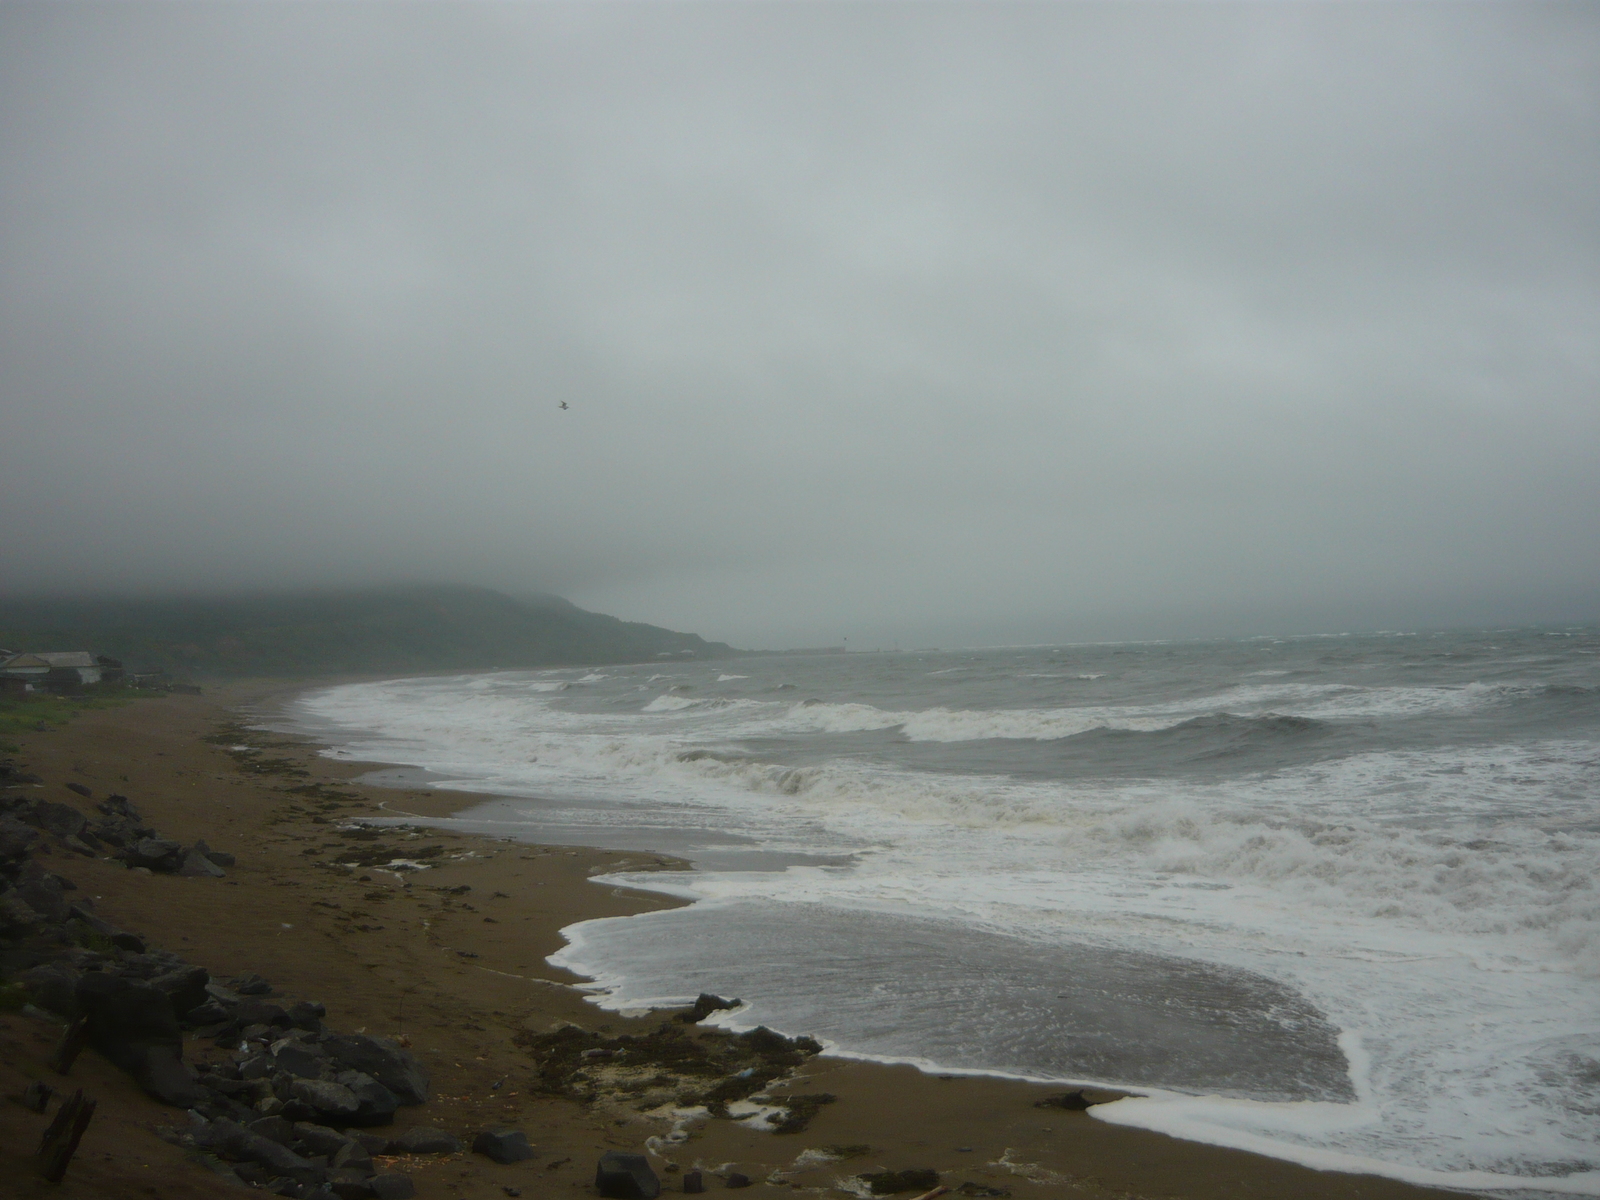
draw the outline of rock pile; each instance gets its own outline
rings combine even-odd
[[[278,1003],[269,982],[254,975],[219,983],[208,971],[102,919],[70,880],[45,868],[37,856],[53,845],[92,855],[109,843],[129,865],[187,874],[218,875],[234,860],[199,843],[191,847],[159,838],[125,797],[111,796],[97,806],[102,819],[95,823],[71,805],[19,795],[0,793],[0,976],[23,988],[32,1003],[69,1021],[53,1064],[64,1073],[82,1048],[91,1047],[133,1078],[154,1099],[189,1111],[190,1126],[164,1135],[194,1150],[220,1171],[280,1195],[399,1200],[414,1193],[408,1176],[378,1170],[373,1155],[458,1152],[458,1140],[437,1130],[412,1130],[395,1139],[366,1132],[392,1122],[397,1108],[426,1102],[429,1076],[417,1059],[394,1041],[326,1029],[324,1005],[309,1001]],[[209,1039],[219,1053],[195,1065],[184,1060],[185,1033]]]
[[[234,855],[210,849],[203,840],[189,846],[159,836],[144,820],[138,809],[124,796],[112,794],[95,806],[100,818],[92,819],[72,805],[38,796],[0,795],[0,822],[8,821],[45,832],[64,850],[91,857],[106,853],[134,867],[162,873],[220,877],[235,863]],[[84,785],[68,785],[70,790],[87,798],[92,795]]]

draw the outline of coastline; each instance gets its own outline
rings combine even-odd
[[[22,736],[19,759],[44,779],[42,796],[70,800],[66,782],[130,796],[165,835],[201,838],[239,858],[225,880],[138,875],[113,862],[58,855],[48,865],[75,880],[106,917],[225,976],[258,971],[288,996],[322,1001],[338,1027],[408,1037],[434,1078],[434,1100],[400,1113],[398,1127],[423,1124],[466,1135],[494,1123],[523,1128],[540,1157],[508,1168],[471,1155],[409,1164],[420,1196],[498,1197],[508,1185],[529,1195],[588,1194],[594,1159],[608,1148],[640,1153],[671,1124],[621,1107],[527,1093],[532,1061],[511,1039],[567,1021],[611,1035],[652,1031],[664,1019],[600,1011],[576,986],[584,981],[544,961],[564,944],[560,929],[584,920],[657,911],[681,903],[663,894],[588,884],[593,875],[673,866],[660,855],[527,845],[429,829],[420,843],[445,846],[427,870],[402,876],[378,869],[342,871],[322,864],[334,826],[286,788],[319,785],[351,797],[337,819],[400,816],[378,805],[399,795],[422,817],[449,817],[490,799],[479,794],[405,791],[350,782],[379,765],[328,760],[317,743],[275,734],[251,739],[281,765],[276,771],[245,771],[227,746],[204,741],[225,724],[260,720],[238,712],[339,680],[234,683],[205,696],[160,697],[83,715],[61,730]],[[1400,1199],[1455,1194],[1372,1176],[1338,1174],[1117,1125],[1035,1104],[1061,1088],[987,1076],[930,1077],[913,1068],[824,1056],[804,1064],[805,1090],[835,1095],[800,1135],[780,1135],[719,1119],[701,1123],[687,1144],[661,1148],[682,1167],[729,1168],[788,1188],[827,1194],[843,1178],[867,1170],[933,1168],[947,1187],[972,1195],[1219,1198],[1247,1195]],[[78,1196],[213,1195],[235,1193],[148,1131],[182,1122],[183,1114],[154,1103],[94,1055],[83,1056],[71,1080],[100,1097],[103,1108],[63,1186],[31,1184],[20,1194]],[[19,1091],[58,1032],[28,1017],[0,1017],[0,1091]],[[0,1119],[0,1167],[21,1178],[37,1120],[13,1104]],[[807,1148],[869,1145],[859,1157],[794,1169]],[[471,888],[455,900],[444,889]]]

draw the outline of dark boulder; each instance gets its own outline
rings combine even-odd
[[[64,881],[59,877],[46,871],[37,861],[29,861],[23,865],[16,877],[14,892],[35,911],[52,923],[60,923],[68,918],[71,906],[65,895]]]
[[[165,1103],[188,1109],[208,1098],[193,1069],[182,1061],[182,1034],[167,994],[150,985],[100,973],[87,973],[78,980],[76,990],[77,1013],[87,1019],[87,1042],[115,1065],[132,1076],[146,1092]]]
[[[180,843],[168,839],[153,837],[146,837],[138,840],[124,852],[123,858],[131,867],[143,867],[153,871],[169,873],[176,870],[182,860],[183,848]]]
[[[250,1132],[267,1138],[287,1147],[292,1147],[295,1140],[295,1129],[291,1123],[278,1116],[269,1116],[250,1121],[246,1127]]]
[[[126,797],[116,794],[112,794],[96,805],[96,810],[109,817],[130,820],[136,822],[142,821],[142,814]]]
[[[739,1172],[732,1172],[726,1176],[724,1181],[727,1188],[734,1189],[747,1188],[753,1185],[749,1176]]]
[[[472,1151],[502,1165],[526,1160],[535,1157],[535,1152],[529,1144],[525,1134],[520,1130],[499,1129],[480,1132],[473,1141]]]
[[[23,857],[38,839],[38,832],[10,816],[0,817],[0,861],[8,861]]]
[[[319,1184],[326,1175],[321,1168],[270,1138],[258,1134],[228,1119],[219,1119],[212,1122],[204,1139],[210,1147],[231,1160],[256,1163],[275,1175],[289,1178],[303,1184]]]
[[[58,837],[64,838],[77,835],[87,826],[87,820],[82,813],[71,805],[42,799],[33,808],[25,820]]]
[[[291,1023],[287,1011],[280,1006],[269,1002],[256,999],[246,999],[240,1001],[234,1009],[233,1018],[242,1028],[254,1025],[264,1025],[288,1029]]]
[[[328,1055],[343,1066],[370,1076],[392,1092],[400,1104],[421,1104],[427,1101],[429,1093],[429,1080],[425,1070],[416,1058],[391,1040],[356,1034],[327,1036],[321,1044]]]
[[[708,993],[701,993],[688,1011],[678,1015],[676,1019],[684,1023],[698,1023],[716,1011],[736,1009],[741,1003],[740,999],[730,1000]]]
[[[334,1157],[345,1145],[352,1143],[352,1138],[330,1127],[308,1122],[298,1122],[293,1125],[294,1137],[299,1144],[312,1154]],[[380,1151],[369,1151],[369,1154]]]
[[[187,877],[221,878],[227,873],[208,857],[196,849],[192,849],[185,853],[177,869],[179,875]]]
[[[237,863],[234,854],[211,849],[203,839],[194,844],[193,851],[203,855],[218,867],[227,868],[232,867]]]
[[[869,1173],[862,1173],[860,1177],[875,1195],[889,1195],[897,1192],[910,1191],[925,1192],[939,1186],[939,1174],[937,1170],[925,1168]]]
[[[369,1151],[355,1141],[348,1141],[330,1158],[330,1166],[335,1169],[360,1171],[363,1175],[371,1175],[374,1171],[373,1159]]]
[[[14,888],[0,894],[0,936],[15,938],[30,934],[47,924],[45,917],[32,908]]]
[[[326,1008],[322,1003],[311,1001],[299,1001],[292,1005],[285,1011],[292,1027],[316,1033],[321,1031],[321,1020],[326,1014]]]
[[[380,1082],[361,1072],[349,1071],[337,1074],[336,1080],[350,1090],[356,1097],[359,1107],[354,1115],[346,1120],[346,1125],[367,1127],[390,1124],[399,1105],[398,1098]]]
[[[207,986],[209,982],[209,974],[204,968],[186,965],[154,976],[149,981],[152,986],[166,993],[171,1001],[175,1015],[182,1018],[208,1001]]]
[[[414,1183],[408,1175],[401,1173],[384,1173],[373,1176],[368,1182],[374,1200],[408,1200],[416,1195]]]
[[[311,1079],[293,1079],[287,1089],[290,1097],[301,1102],[315,1112],[320,1120],[336,1126],[346,1124],[361,1109],[361,1102],[350,1088],[331,1080]]]
[[[81,974],[58,962],[35,966],[21,973],[20,980],[26,988],[34,1004],[51,1012],[65,1016],[77,1011],[77,985]]]
[[[247,997],[263,996],[272,994],[273,988],[271,984],[257,973],[240,977],[229,980],[229,986],[237,995]]]
[[[280,1045],[273,1055],[275,1068],[297,1078],[317,1079],[321,1077],[324,1067],[329,1065],[329,1060],[317,1047],[295,1042]]]
[[[602,1155],[598,1161],[595,1179],[595,1187],[600,1196],[620,1200],[653,1200],[661,1193],[661,1185],[645,1156],[612,1151]]]
[[[1034,1103],[1036,1108],[1055,1108],[1071,1111],[1084,1111],[1096,1103],[1086,1098],[1082,1089],[1055,1096],[1048,1097]]]

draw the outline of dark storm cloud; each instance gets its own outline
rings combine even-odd
[[[1577,618],[1600,616],[1600,294],[1594,213],[1600,210],[1600,17],[1584,5],[619,5],[10,5],[0,12],[0,496],[6,589],[212,588],[426,578],[559,590],[584,604],[747,644],[945,642]]]

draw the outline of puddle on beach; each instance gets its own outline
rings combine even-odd
[[[799,903],[746,901],[666,911],[641,918],[586,923],[568,931],[576,940],[557,960],[616,989],[611,1002],[635,1006],[654,999],[692,997],[702,991],[756,998],[754,1006],[736,1015],[741,1026],[763,1023],[785,1032],[804,1032],[862,1054],[1028,1076],[1141,1085],[1270,1101],[1355,1099],[1335,1028],[1299,995],[1265,977],[1187,960],[1083,945],[1042,945],[933,920]]]

